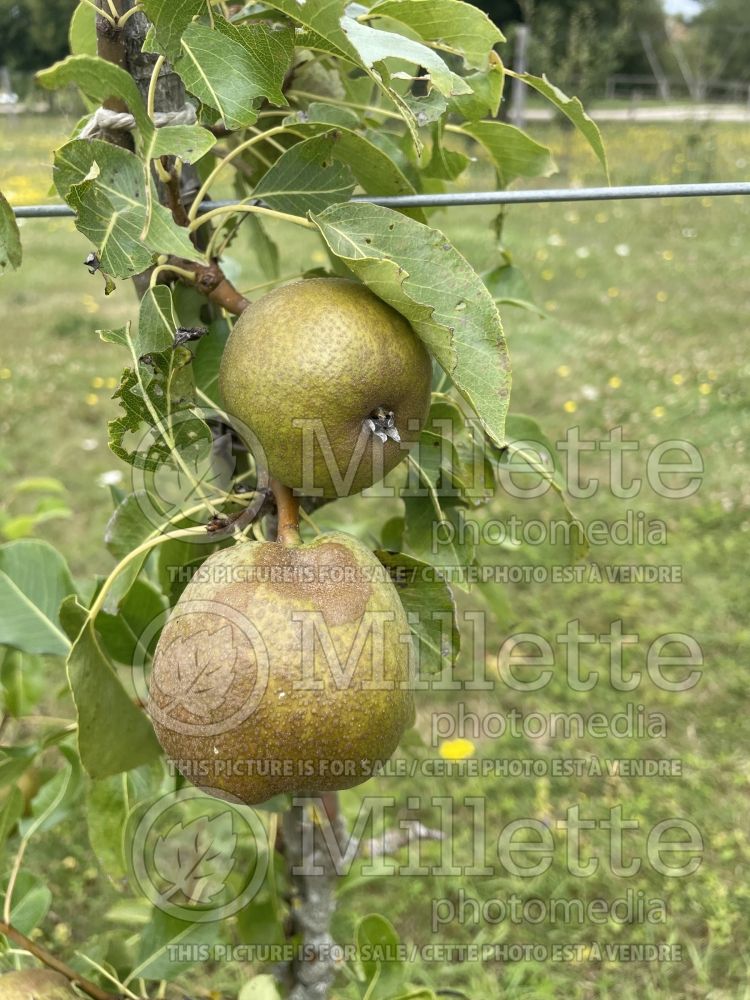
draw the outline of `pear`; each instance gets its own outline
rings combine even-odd
[[[334,531],[308,543],[242,542],[213,553],[196,572],[175,606],[156,647],[150,684],[149,709],[160,744],[180,772],[201,788],[254,805],[282,792],[309,794],[352,787],[364,781],[391,756],[405,728],[413,723],[414,711],[410,677],[410,630],[398,593],[381,563],[357,539]]]
[[[29,970],[11,972],[0,976],[0,1000],[76,1000],[76,994],[72,989],[68,980],[61,974],[49,969],[33,969]]]
[[[219,386],[228,413],[250,428],[262,448],[270,475],[303,495],[332,497],[353,494],[370,486],[406,457],[408,447],[416,442],[430,406],[432,366],[429,354],[405,318],[358,282],[340,278],[312,278],[288,284],[267,294],[241,314],[228,339],[220,366]]]

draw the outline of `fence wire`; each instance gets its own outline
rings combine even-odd
[[[355,196],[353,202],[375,204],[387,207],[441,207],[597,201],[750,195],[750,182],[640,185],[562,189],[540,189],[505,191],[463,192],[385,196]],[[15,218],[40,218],[73,217],[75,213],[66,205],[55,204],[51,205],[24,205],[12,207]],[[204,212],[221,207],[230,207],[240,203],[235,200],[204,201],[200,208]]]

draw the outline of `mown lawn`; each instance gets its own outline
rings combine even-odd
[[[745,454],[750,428],[747,304],[750,300],[749,201],[712,199],[515,207],[505,214],[503,241],[527,276],[544,317],[509,307],[502,312],[515,367],[511,412],[532,415],[554,442],[575,426],[592,447],[581,455],[582,479],[600,478],[594,496],[574,502],[581,520],[664,522],[662,539],[609,542],[592,548],[582,582],[550,579],[560,554],[534,546],[482,546],[487,565],[545,568],[536,581],[496,587],[487,628],[486,668],[491,690],[434,691],[422,696],[417,728],[426,743],[404,755],[438,761],[437,713],[474,712],[478,717],[562,713],[661,713],[664,723],[659,735],[493,735],[491,725],[464,732],[475,744],[473,760],[537,761],[538,775],[431,777],[424,766],[411,778],[384,777],[342,796],[351,819],[365,794],[394,796],[401,815],[411,812],[433,827],[441,818],[434,796],[453,797],[455,864],[466,866],[472,858],[471,796],[485,802],[486,862],[494,872],[345,879],[335,933],[349,941],[355,920],[369,909],[387,913],[407,943],[582,945],[560,962],[529,955],[519,962],[417,961],[411,977],[478,998],[735,997],[746,995],[748,959],[748,722],[743,708],[748,634],[746,605],[750,491]],[[100,539],[112,506],[106,483],[129,473],[106,448],[106,420],[118,411],[110,395],[122,358],[94,332],[133,317],[133,295],[125,285],[105,300],[100,277],[89,277],[82,263],[89,246],[66,220],[24,224],[25,268],[3,281],[0,345],[0,458],[7,483],[21,476],[55,476],[64,483],[73,517],[45,524],[38,533],[60,547],[79,576],[88,577],[111,566]],[[611,127],[604,133],[616,183],[745,179],[750,161],[750,137],[737,126]],[[44,938],[69,956],[116,899],[86,845],[83,823],[41,839],[29,852],[28,867],[47,874],[58,895]],[[44,200],[49,190],[48,149],[65,135],[66,122],[41,118],[2,122],[6,153],[0,166],[0,188],[16,203]],[[630,898],[664,903],[664,922],[606,917],[603,923],[497,919],[493,900]],[[580,676],[599,670],[598,684],[578,691],[566,679],[564,644],[556,638],[576,619],[581,633],[610,634],[613,621],[638,638],[624,646],[625,673],[642,672],[629,691],[612,681],[608,644],[583,645]],[[684,500],[660,496],[645,482],[648,453],[673,438],[693,444],[706,468],[698,490]],[[536,633],[549,640],[555,662],[550,682],[535,691],[516,691],[497,674],[498,650],[509,634]],[[701,678],[688,691],[663,691],[646,673],[646,653],[653,640],[670,633],[689,634],[702,648]],[[555,839],[550,869],[534,878],[511,875],[497,858],[497,835],[513,820],[541,821]],[[698,870],[680,879],[661,875],[645,848],[649,830],[675,816],[694,824],[703,841]],[[583,820],[614,821],[618,811],[638,827],[624,832],[623,864],[639,856],[641,867],[629,877],[615,874],[607,827],[582,833],[581,859],[600,862],[588,878],[569,871],[561,822],[576,805]],[[433,219],[481,270],[498,263],[492,207],[436,212]],[[550,126],[532,131],[557,154],[560,186],[602,183],[594,158],[573,132]],[[624,453],[624,484],[640,476],[644,487],[630,499],[613,495],[608,452],[598,447],[615,427],[636,446]],[[314,238],[277,229],[287,274],[325,259]],[[598,955],[597,944],[680,945],[677,961],[624,961]],[[553,497],[523,502],[502,494],[492,517],[556,518],[561,511]],[[606,762],[648,759],[675,762],[672,776],[630,777]],[[608,567],[670,566],[673,583],[629,583],[624,569],[610,582]],[[236,244],[232,264],[243,291],[264,281],[244,244]],[[468,628],[457,676],[467,680],[476,669]],[[582,774],[551,775],[554,760],[581,761]],[[218,970],[216,981],[228,990],[248,970]],[[478,922],[469,903],[460,921],[462,897],[486,905]],[[479,166],[467,183],[488,186],[492,180]],[[439,844],[424,845],[426,864],[438,864]],[[462,610],[487,606],[471,595],[458,598]],[[209,975],[185,980],[199,996]],[[603,774],[590,773],[595,759],[602,761]],[[444,918],[436,934],[431,925],[436,913]],[[54,714],[71,711],[62,697]],[[665,855],[674,867],[687,856]],[[664,668],[673,680],[685,669]]]

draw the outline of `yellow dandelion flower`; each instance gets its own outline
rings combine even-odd
[[[607,294],[609,298],[615,298],[619,296],[620,292],[619,288],[613,286],[607,289]]]
[[[669,250],[664,250],[661,255],[664,261],[672,261],[674,257],[673,251]]]
[[[708,380],[711,381],[715,381],[718,377],[718,372],[715,370],[709,370],[707,373]]]
[[[0,369],[0,380],[6,380],[12,378],[12,372],[10,368],[4,367]]]
[[[668,292],[661,290],[656,293],[656,297],[657,301],[662,303],[667,301],[669,297]]]
[[[569,366],[564,364],[559,366],[556,370],[558,376],[562,378],[566,378],[570,376],[571,370]]]
[[[82,303],[85,309],[88,313],[93,314],[99,311],[99,305],[91,295],[87,294],[82,297]]]
[[[111,389],[116,389],[120,381],[115,377],[108,377],[105,381],[106,388]]]
[[[98,404],[99,400],[99,396],[95,393],[90,393],[85,396],[85,403],[89,406],[94,406]]]
[[[710,394],[712,390],[712,387],[710,383],[701,383],[698,388],[699,393],[704,396]]]
[[[664,417],[666,413],[666,408],[660,405],[656,405],[652,410],[652,414],[656,419],[660,419]]]
[[[323,264],[327,262],[328,258],[323,250],[315,250],[311,255],[312,261],[316,264]]]
[[[610,387],[615,389],[619,388],[622,384],[622,380],[618,375],[614,375],[609,378],[608,383]]]
[[[572,413],[576,412],[577,408],[577,403],[572,400],[567,400],[563,406],[564,411],[568,413]]]
[[[541,248],[536,251],[535,256],[536,260],[542,262],[547,260],[549,256],[548,250]]]
[[[595,221],[600,224],[608,222],[608,213],[600,211],[596,213],[595,217]]]
[[[546,269],[541,272],[541,276],[544,281],[551,281],[554,277],[554,271],[550,269]]]
[[[684,384],[684,376],[680,373],[674,373],[671,378],[672,383],[677,386]]]
[[[471,740],[463,738],[458,738],[443,742],[439,749],[440,756],[446,760],[458,761],[466,759],[474,755],[475,749],[475,745]]]
[[[709,197],[704,197],[701,199],[701,203],[703,207],[711,207],[712,203],[712,199]]]
[[[94,376],[91,381],[91,386],[96,389],[100,389],[104,387],[105,381],[101,376]]]

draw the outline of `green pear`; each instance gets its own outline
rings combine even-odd
[[[72,989],[68,980],[61,974],[49,969],[33,969],[29,970],[11,972],[0,976],[0,1000],[76,1000],[77,995]]]
[[[214,553],[205,561],[184,590],[162,632],[155,653],[150,685],[149,709],[159,741],[179,771],[201,788],[254,805],[282,792],[310,794],[352,787],[365,780],[392,755],[405,728],[413,722],[414,713],[410,667],[410,630],[398,593],[381,563],[359,541],[343,533],[329,533],[308,543],[242,542]]]
[[[336,497],[356,493],[372,485],[405,458],[409,446],[416,443],[430,406],[432,367],[429,354],[405,318],[361,284],[342,278],[313,278],[289,284],[270,292],[245,310],[234,325],[223,355],[218,381],[227,412],[251,429],[263,451],[270,475],[302,494]]]

